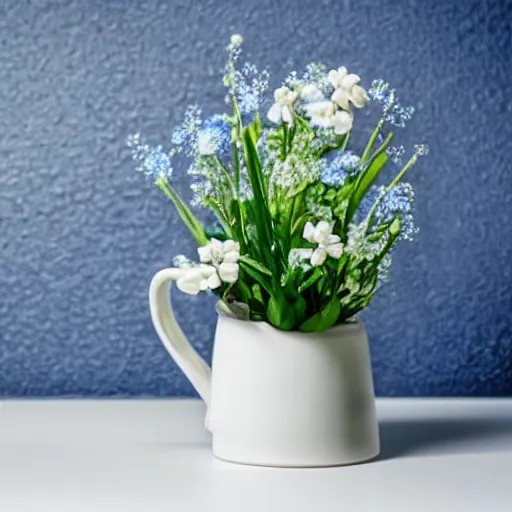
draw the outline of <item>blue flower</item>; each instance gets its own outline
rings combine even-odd
[[[374,219],[377,224],[386,224],[391,223],[397,216],[400,220],[401,232],[401,238],[412,240],[418,231],[414,221],[414,192],[412,186],[408,183],[399,183],[386,193],[384,187],[379,188],[379,195],[384,194],[374,213]]]
[[[215,114],[205,121],[198,137],[198,151],[200,155],[211,155],[215,154],[221,157],[229,154],[231,147],[231,126],[225,115]]]
[[[404,128],[412,117],[415,111],[414,107],[410,106],[404,107],[401,104],[394,88],[393,90],[388,83],[381,79],[377,79],[372,82],[371,87],[368,92],[368,94],[371,100],[381,105],[384,116],[384,121],[394,126]]]
[[[234,76],[234,81],[239,111],[243,117],[247,117],[257,112],[262,104],[263,96],[267,89],[269,84],[269,74],[267,70],[259,71],[254,64],[246,63],[240,71],[235,71]]]
[[[172,148],[173,153],[183,153],[190,157],[194,157],[197,149],[198,136],[202,123],[200,110],[197,106],[193,105],[186,110],[183,123],[174,130],[171,137],[171,141],[174,147]]]
[[[372,207],[379,197],[379,193],[382,193],[381,188],[382,187],[372,186],[366,193],[364,197],[359,205],[355,215],[355,220],[359,223],[363,222],[368,215]]]
[[[136,134],[128,137],[127,144],[132,149],[132,158],[138,163],[136,170],[143,173],[147,176],[156,180],[164,177],[169,179],[172,175],[172,170],[171,159],[168,153],[166,153],[160,145],[153,147],[141,142],[140,135]]]
[[[163,151],[162,146],[157,146],[152,148],[151,148],[146,157],[143,164],[146,170],[146,175],[148,175],[156,178],[161,177],[171,177],[172,173],[171,159],[168,154]]]
[[[331,161],[323,167],[320,177],[321,182],[327,186],[342,187],[345,183],[347,177],[355,175],[359,169],[360,158],[351,151],[345,151],[337,156]]]

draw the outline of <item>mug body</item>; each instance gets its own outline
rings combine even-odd
[[[369,348],[365,328],[361,321],[341,325],[320,333],[283,332],[263,322],[247,322],[219,316],[213,351],[211,393],[207,424],[213,435],[213,452],[216,457],[228,461],[247,464],[283,467],[308,467],[342,465],[360,462],[376,457],[379,452],[379,442]]]

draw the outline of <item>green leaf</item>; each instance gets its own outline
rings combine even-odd
[[[362,200],[382,169],[388,161],[388,155],[383,151],[376,155],[376,156],[361,177],[354,189],[354,191],[350,199],[346,215],[346,219],[345,226],[351,220],[361,201]]]
[[[397,216],[392,222],[389,228],[389,232],[392,237],[396,237],[400,233],[401,225],[400,220]]]
[[[242,262],[251,267],[255,270],[265,275],[272,277],[272,272],[263,265],[261,264],[257,261],[247,256],[243,255],[241,255],[239,261]]]
[[[267,309],[267,314],[269,322],[274,326],[285,331],[291,330],[294,326],[295,320],[294,310],[282,295],[277,297],[271,297]]]
[[[292,305],[294,312],[295,319],[295,323],[297,323],[302,322],[307,312],[307,303],[305,299],[303,297],[299,296]]]
[[[258,284],[254,284],[252,287],[252,294],[255,300],[261,303],[263,303],[263,297],[261,292],[261,288]]]
[[[338,298],[334,297],[321,311],[317,313],[300,325],[299,330],[303,332],[321,332],[333,326],[338,319],[341,309],[341,305]]]
[[[243,130],[242,136],[248,177],[254,194],[254,197],[250,204],[252,208],[252,216],[255,226],[258,239],[258,250],[262,256],[265,263],[270,267],[274,267],[275,265],[271,249],[274,245],[272,231],[272,219],[268,205],[267,188],[265,178],[261,170],[261,166],[256,148],[256,144],[261,130],[261,126],[258,119]],[[278,269],[273,268],[276,275],[278,275]]]
[[[182,220],[193,236],[197,243],[201,246],[207,245],[209,241],[205,233],[203,226],[188,207],[183,201],[175,189],[171,186],[169,184],[166,179],[161,178],[155,181],[156,186],[161,189],[168,198],[172,201]]]
[[[247,284],[242,280],[241,279],[237,281],[236,286],[236,291],[235,295],[244,302],[248,302],[251,297],[252,297],[251,290]]]
[[[316,267],[313,272],[309,277],[309,278],[300,285],[298,289],[299,293],[301,293],[311,286],[322,276],[322,272],[320,268]]]
[[[273,295],[273,291],[271,279],[266,273],[262,273],[253,266],[249,265],[243,261],[241,259],[239,263],[241,269],[256,281],[262,288],[266,290],[269,295]]]

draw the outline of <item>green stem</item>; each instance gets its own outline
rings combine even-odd
[[[155,183],[173,203],[175,206],[182,220],[189,230],[195,239],[197,243],[201,246],[208,244],[208,238],[205,233],[204,228],[181,198],[175,189],[171,186],[169,184],[166,179],[160,178]]]
[[[406,164],[402,170],[400,172],[393,180],[389,186],[388,185],[387,191],[391,190],[402,178],[409,169],[416,163],[417,159],[417,154],[414,154]]]
[[[349,131],[345,136],[342,144],[340,149],[342,150],[340,151],[345,151],[348,144],[349,138],[350,140],[351,131]]]
[[[377,125],[370,137],[368,142],[362,155],[360,161],[361,164],[365,163],[369,158],[371,154],[374,145],[380,131],[382,127],[382,118],[377,124]]]
[[[218,156],[215,155],[212,157],[214,162],[225,178],[228,184],[232,196],[235,192],[235,189],[234,191],[235,186],[231,177],[227,170],[218,157]]]
[[[231,227],[229,224],[229,220],[227,215],[223,210],[221,205],[217,204],[212,198],[207,198],[205,201],[209,208],[214,212],[222,226],[227,235],[231,238],[233,237]]]
[[[286,123],[282,122],[283,139],[281,147],[281,161],[283,161],[286,159],[287,149],[287,142],[288,136],[287,131],[287,127]]]

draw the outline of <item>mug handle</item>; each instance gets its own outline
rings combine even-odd
[[[183,275],[185,269],[169,268],[160,271],[154,276],[151,282],[149,292],[149,299],[152,322],[161,341],[168,352],[192,384],[207,406],[210,400],[211,374],[211,369],[188,341],[176,320],[172,309],[170,293],[171,283]]]

